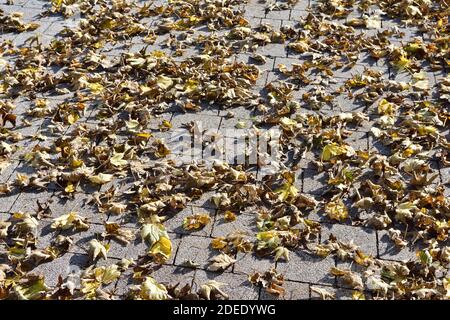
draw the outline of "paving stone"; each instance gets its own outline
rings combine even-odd
[[[275,60],[274,67],[274,71],[279,71],[280,67],[278,66],[283,65],[285,65],[289,71],[290,70],[292,69],[294,64],[302,64],[307,60],[300,58],[302,57],[276,57]]]
[[[272,58],[266,57],[266,62],[263,63],[257,62],[253,59],[252,58],[253,55],[249,53],[239,53],[241,54],[237,54],[235,58],[237,63],[241,62],[246,64],[253,65],[257,66],[258,68],[261,72],[268,71],[272,71],[276,58]],[[240,108],[234,108],[233,107],[233,111],[236,109],[240,110],[238,109]]]
[[[223,213],[219,212],[213,227],[212,236],[215,237],[225,237],[229,234],[233,232],[239,231],[243,231],[247,233],[252,239],[258,231],[256,225],[256,214],[246,214],[248,213],[237,214],[237,220],[230,222],[226,222],[223,217]]]
[[[331,294],[333,294],[335,298],[335,300],[352,300],[352,290],[337,288],[326,286],[313,285],[310,287],[316,287],[314,288],[325,290]],[[321,300],[320,294],[315,292],[311,289],[311,300]]]
[[[237,165],[241,166],[244,171],[248,165],[257,165],[257,154],[251,148],[252,145],[256,145],[256,142],[251,142],[245,137],[248,136],[247,130],[243,129],[236,129],[233,133],[232,129],[226,129],[225,134],[228,135],[223,138],[223,158],[225,162],[231,165]],[[236,134],[236,137],[231,135]],[[242,134],[239,132],[243,132]]]
[[[5,212],[0,212],[0,221],[6,221],[10,218],[10,214]]]
[[[53,241],[55,240],[59,233],[57,230],[51,228],[52,221],[46,220],[45,221],[44,219],[39,221],[38,230],[37,229],[36,240],[36,246],[38,249],[42,249],[47,248],[53,245]]]
[[[206,269],[210,263],[210,259],[218,254],[218,252],[210,247],[210,244],[212,239],[210,238],[195,236],[183,236],[175,259],[175,265],[179,266],[183,266],[184,263],[189,260],[197,264],[199,264],[199,268]],[[230,272],[229,268],[226,272]]]
[[[381,259],[401,261],[415,260],[417,259],[416,252],[420,250],[420,248],[424,246],[419,243],[417,243],[412,246],[407,246],[401,249],[397,247],[394,243],[389,237],[387,231],[382,230],[378,232],[378,238],[379,256]]]
[[[249,113],[250,117],[250,118],[244,117],[246,118],[242,118],[238,116],[232,118],[228,118],[224,117],[223,116],[219,131],[225,136],[229,136],[230,132],[233,136],[241,136],[246,134],[248,129],[252,128],[252,127],[256,122],[256,120],[251,118],[251,113]],[[243,132],[240,135],[239,132]]]
[[[293,9],[290,14],[289,20],[294,21],[300,21],[301,19],[306,17],[308,13],[307,11],[300,9],[301,10]],[[303,2],[304,4],[304,1],[300,1]]]
[[[450,186],[449,188],[450,182],[450,167],[439,168],[441,179],[441,183],[445,185],[444,195],[447,197],[450,197]]]
[[[34,7],[29,7],[25,8],[18,4],[10,5],[3,5],[2,3],[1,8],[5,13],[6,14],[17,13],[21,13],[23,14],[22,19],[22,21],[27,22],[36,21],[41,11],[41,7],[38,8]],[[35,0],[29,0],[32,1],[37,1]]]
[[[383,143],[384,142],[376,138],[371,134],[370,133],[368,138],[369,140],[369,147],[370,147],[369,151],[372,153],[379,153],[379,154],[388,156],[391,155],[391,150],[390,146]]]
[[[88,204],[92,197],[86,194],[79,193],[75,194],[74,198],[66,201],[62,200],[61,195],[55,195],[52,199],[55,206],[54,215],[54,216],[58,216],[72,212],[76,212],[80,215],[88,219],[88,222],[92,222],[102,224],[107,220],[107,215],[98,211],[97,207],[91,203]],[[57,203],[65,205],[61,208],[62,207],[56,207]]]
[[[42,191],[36,191],[32,190],[34,191],[22,192],[14,203],[10,210],[12,212],[17,212],[34,213],[38,211],[38,206],[37,201],[43,203],[51,198],[52,192]]]
[[[244,16],[244,17],[253,18],[265,18],[265,9],[263,6],[259,5],[249,5],[245,8],[246,10]]]
[[[58,282],[58,277],[60,276],[64,279],[71,275],[70,279],[74,282],[77,288],[80,288],[80,277],[83,270],[87,268],[90,264],[90,260],[88,256],[84,254],[74,253],[66,253],[66,254],[48,263],[41,264],[32,270],[33,273],[43,275],[46,285],[51,287],[55,287]]]
[[[196,123],[198,127],[202,130],[213,130],[217,131],[218,130],[221,119],[219,116],[215,115],[202,114],[190,113],[176,113],[171,120],[171,125],[172,123],[173,128],[186,128],[183,126],[192,122]],[[218,112],[216,110],[216,115]]]
[[[41,31],[46,34],[54,36],[59,34],[65,30],[66,28],[71,29],[75,28],[79,25],[77,20],[64,20],[62,21],[57,21],[50,24],[48,26],[45,30]]]
[[[354,131],[349,137],[345,139],[345,143],[346,143],[351,146],[355,150],[368,151],[368,132]]]
[[[261,17],[253,17],[252,18],[251,13],[244,13],[244,17],[247,22],[248,22],[248,27],[251,27],[252,29],[257,28],[259,28],[261,24]]]
[[[286,57],[287,55],[286,49],[284,44],[273,43],[269,43],[268,45],[262,46],[257,49],[257,53],[263,55],[271,57]]]
[[[31,0],[12,0],[13,7],[14,6],[22,6],[24,5],[29,1]]]
[[[3,212],[9,212],[14,203],[20,194],[15,191],[12,191],[11,193],[4,195],[2,195],[0,203],[0,211]]]
[[[328,284],[334,284],[335,280],[329,273],[330,269],[336,265],[332,258],[323,258],[314,257],[303,251],[298,251],[290,253],[290,262],[277,262],[277,271],[282,273],[285,277],[285,279],[289,280],[313,283]]]
[[[25,32],[20,34],[14,38],[14,44],[18,47],[28,47],[30,38],[31,38],[37,35],[37,33]],[[39,34],[38,39],[39,39],[39,43],[44,46],[48,46],[54,38],[54,36],[50,36],[45,34]],[[43,28],[46,29],[48,25],[43,25]]]
[[[221,110],[219,113],[220,116],[224,118],[221,122],[221,126],[219,130],[219,131],[223,136],[225,132],[221,132],[223,122],[225,126],[225,121],[223,120],[228,118],[228,113],[230,112],[235,116],[232,118],[236,118],[241,119],[245,121],[251,120],[254,114],[253,110],[243,107],[236,107],[238,108],[227,109]]]
[[[104,244],[107,244],[107,242],[102,235],[105,231],[104,225],[99,224],[91,223],[88,230],[79,232],[79,231],[70,230],[66,230],[60,231],[61,236],[62,235],[71,237],[73,241],[73,245],[69,251],[75,253],[82,253],[86,254],[89,253],[89,242],[95,239]]]
[[[327,224],[323,223],[322,226],[321,239],[324,243],[329,237],[331,233],[336,236],[339,241],[348,242],[353,241],[353,243],[360,247],[360,248],[365,254],[369,254],[374,257],[378,256],[377,255],[377,247],[376,232],[372,229],[360,227],[356,227],[340,224]]]
[[[14,171],[19,164],[20,162],[16,160],[14,161],[9,162],[7,166],[3,168],[0,172],[0,183],[4,183],[8,182]]]
[[[16,132],[22,134],[23,139],[14,144],[17,149],[11,154],[12,159],[18,160],[22,159],[24,155],[32,151],[34,146],[39,143],[33,138],[39,131],[43,122],[42,120],[33,123],[32,126],[22,127],[17,128]]]
[[[309,10],[313,4],[317,4],[317,1],[315,0],[300,0],[298,1],[292,5],[292,10]]]
[[[197,198],[192,196],[192,201],[188,204],[197,207],[202,208],[206,210],[214,210],[216,209],[216,205],[211,201],[211,197],[217,193],[214,191],[206,191]]]
[[[258,299],[259,292],[259,288],[253,285],[248,281],[247,276],[243,275],[238,275],[226,273],[220,274],[200,270],[196,272],[194,280],[193,289],[196,291],[200,289],[201,285],[206,283],[211,280],[213,280],[227,284],[221,288],[229,297],[233,299],[244,300],[254,300]]]
[[[289,281],[285,281],[282,286],[286,290],[284,296],[278,297],[274,295],[269,293],[262,287],[260,295],[260,300],[308,300],[310,297],[309,288],[309,284],[302,283]]]
[[[318,196],[322,196],[328,188],[327,181],[328,180],[327,175],[323,172],[318,173],[316,170],[308,169],[304,169],[303,180],[303,191],[304,193]]]
[[[26,1],[21,1],[25,8],[32,8],[41,9],[47,7],[49,7],[49,2],[42,0],[24,0]],[[17,1],[18,0],[14,0],[15,5]]]
[[[251,275],[256,272],[264,272],[269,270],[275,267],[275,261],[270,257],[259,257],[252,253],[238,253],[236,257],[237,262],[235,262],[233,271],[234,273]]]
[[[365,70],[368,66],[360,64],[356,64],[353,66],[345,66],[342,68],[335,70],[333,70],[333,78],[350,79],[357,75],[362,75]]]
[[[363,114],[366,108],[368,107],[366,103],[362,101],[357,101],[348,97],[346,94],[342,94],[335,97],[333,110],[334,110],[336,114],[338,114],[344,112],[363,112]]]
[[[393,28],[400,28],[402,34],[398,36],[394,36],[390,37],[390,42],[407,42],[417,37],[421,38],[422,34],[418,29],[413,26],[408,25],[406,29],[406,26],[404,22],[397,18],[391,19],[385,16],[382,20],[382,27],[379,31],[390,30]]]
[[[284,10],[282,11],[271,11],[266,14],[266,18],[261,19],[261,24],[263,25],[268,24],[272,26],[275,30],[279,30],[282,24],[282,20],[287,20],[289,19],[290,11],[288,10]]]
[[[159,282],[165,285],[174,285],[179,283],[179,287],[183,287],[186,284],[192,284],[193,280],[194,280],[195,270],[188,268],[179,267],[171,266],[163,266],[157,269],[151,273],[151,276],[155,278]]]
[[[253,88],[252,89],[252,93],[254,93],[256,94],[264,92],[264,89],[267,83],[268,77],[270,73],[270,71],[261,71],[257,80]]]

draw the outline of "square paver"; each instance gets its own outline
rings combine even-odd
[[[290,257],[290,261],[286,262],[277,262],[277,271],[282,273],[288,281],[289,280],[312,283],[329,284],[334,284],[335,280],[334,277],[329,274],[330,269],[335,266],[335,260],[329,257],[321,258],[312,256],[304,251],[299,250],[295,252],[291,252]]]
[[[242,300],[254,300],[258,299],[259,292],[259,288],[252,285],[245,275],[238,275],[234,274],[226,273],[219,275],[216,273],[205,271],[197,271],[195,275],[193,289],[198,290],[202,287],[200,286],[212,280],[219,282],[224,283],[224,286],[220,289],[225,292],[230,298]]]

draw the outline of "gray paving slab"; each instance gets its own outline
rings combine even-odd
[[[200,289],[202,284],[204,284],[212,280],[220,282],[226,284],[221,288],[227,295],[235,297],[236,299],[245,300],[254,300],[258,299],[259,293],[259,288],[253,285],[248,281],[247,276],[243,275],[238,275],[226,273],[218,275],[219,274],[211,272],[205,271],[197,271],[194,278],[193,289],[196,290]]]
[[[257,272],[263,273],[275,267],[275,262],[272,257],[260,257],[253,253],[243,253],[239,252],[236,257],[236,262],[234,266],[233,272],[235,273],[242,274],[251,275]]]
[[[322,228],[321,239],[324,243],[329,237],[332,234],[340,241],[347,243],[352,242],[356,245],[366,254],[376,257],[378,253],[377,250],[377,243],[376,232],[371,229],[359,227],[355,227],[341,224],[327,224],[323,223]]]
[[[285,281],[282,286],[285,291],[284,295],[280,296],[275,295],[267,292],[265,289],[261,289],[260,300],[308,300],[310,297],[310,293],[309,284],[290,281]]]
[[[377,231],[378,235],[379,258],[387,260],[404,261],[417,260],[417,253],[423,245],[419,243],[414,245],[409,244],[405,247],[402,248],[395,245],[395,244],[390,238],[387,231],[383,230]]]
[[[212,238],[203,237],[197,236],[183,236],[180,243],[178,252],[174,262],[176,266],[183,266],[189,261],[199,265],[198,268],[207,269],[210,263],[210,259],[219,254],[219,252],[211,248],[210,244],[212,239]],[[229,270],[225,272],[231,272]]]
[[[326,286],[322,286],[318,285],[319,286],[311,286],[318,290],[317,291],[311,290],[311,300],[319,300],[324,299],[319,292],[323,292],[322,290],[326,291],[325,295],[331,294],[332,296],[333,297],[328,297],[325,299],[338,300],[352,300],[352,297],[353,291],[351,290]]]
[[[303,251],[299,250],[295,252],[291,252],[289,262],[277,262],[277,271],[282,273],[287,280],[299,281],[304,282],[320,284],[335,284],[335,278],[329,274],[330,269],[335,266],[335,261],[331,258],[317,258]]]

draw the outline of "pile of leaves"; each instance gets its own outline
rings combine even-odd
[[[48,203],[39,203],[36,212],[11,212],[6,220],[0,220],[0,299],[117,299],[110,286],[131,273],[134,283],[124,297],[136,299],[227,299],[226,284],[212,280],[196,288],[158,282],[151,274],[174,255],[171,238],[163,223],[200,198],[208,196],[225,222],[238,221],[242,212],[253,212],[258,233],[253,236],[240,231],[211,240],[211,248],[217,251],[207,270],[221,272],[233,267],[237,253],[249,253],[270,259],[289,261],[290,252],[301,250],[318,257],[333,257],[348,267],[334,267],[329,272],[353,290],[353,299],[448,299],[450,295],[450,250],[448,246],[450,207],[447,182],[441,179],[438,169],[450,166],[449,126],[450,80],[447,73],[450,62],[448,23],[449,5],[443,0],[318,1],[296,24],[276,29],[269,25],[252,27],[241,10],[246,1],[174,0],[164,4],[142,4],[129,0],[100,1],[54,0],[43,15],[81,16],[76,27],[64,29],[47,44],[37,34],[18,47],[11,40],[0,41],[0,170],[4,170],[19,159],[33,170],[28,174],[21,173],[0,185],[2,197],[24,192],[54,190],[57,197],[70,199],[81,192],[91,193],[89,204],[100,214],[118,218],[104,223],[104,232],[86,245],[92,264],[82,272],[80,284],[61,276],[56,287],[47,286],[44,278],[32,269],[65,255],[73,248],[73,237],[90,229],[91,223],[82,212],[65,212],[54,217]],[[256,135],[271,127],[281,128],[281,155],[275,165],[279,170],[257,181],[250,165],[235,165],[216,160],[211,167],[199,162],[179,164],[167,157],[172,151],[158,133],[173,130],[171,123],[159,115],[174,111],[197,113],[212,105],[222,111],[244,106],[257,115],[253,128]],[[385,230],[396,247],[416,246],[417,258],[402,262],[385,260],[365,254],[352,242],[342,242],[333,235],[318,244],[323,221]],[[260,92],[254,89],[266,59],[257,49],[273,43],[283,44],[288,52],[299,59],[292,66],[278,65],[279,77]],[[126,244],[140,237],[149,247],[139,260],[125,259],[115,264],[98,266],[95,261],[108,258],[110,240]],[[326,176],[326,188],[319,196],[306,193],[298,187],[297,172],[307,166]],[[273,269],[250,274],[249,281],[275,295],[284,295],[284,276]],[[40,25],[21,21],[21,14],[0,12],[1,32],[30,32]],[[353,72],[343,85],[337,86],[336,75],[361,65],[363,58],[388,67],[393,77],[389,78],[375,67]],[[418,30],[423,36],[402,41],[401,28],[381,28],[381,17]],[[208,214],[195,214],[182,220],[184,230],[199,230],[212,222]],[[45,220],[52,219],[51,229],[56,234],[50,246],[41,248],[38,230]],[[370,127],[370,149],[355,149],[350,142],[353,134]],[[292,8],[297,1],[269,2],[266,11]],[[364,106],[362,111],[341,112],[341,100]],[[46,121],[37,133],[23,135],[20,129],[32,126],[34,121]],[[238,52],[252,55],[249,64],[235,60]],[[129,50],[126,46],[135,39],[144,44],[141,50]],[[125,50],[112,56],[107,51],[125,43]],[[323,298],[334,298],[333,293],[312,287]],[[139,232],[123,227],[131,219]],[[28,106],[25,112],[18,112],[20,100]],[[33,148],[24,148],[29,140],[35,142]],[[443,75],[436,82],[433,73]],[[197,267],[191,260],[185,265]],[[193,131],[195,123],[186,126]],[[301,89],[301,97],[294,96]]]

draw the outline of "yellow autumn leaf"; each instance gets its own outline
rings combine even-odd
[[[160,237],[160,238],[151,248],[149,252],[149,254],[155,257],[157,262],[163,262],[167,261],[170,257],[172,253],[172,244],[169,238],[167,237]]]
[[[76,230],[85,230],[89,229],[89,225],[86,222],[86,218],[85,218],[81,216],[76,212],[71,212],[67,214],[66,214],[54,219],[52,225],[51,223],[51,228],[53,229],[64,230],[72,229],[72,228]]]
[[[173,84],[173,80],[170,78],[163,75],[160,75],[157,79],[157,86],[161,88],[162,89],[166,89],[170,88]]]
[[[235,221],[236,219],[236,214],[235,214],[231,211],[227,210],[224,215],[224,217],[225,221],[230,222]]]
[[[282,259],[285,261],[289,261],[289,251],[287,248],[280,246],[275,249],[275,261],[280,261],[278,260]]]
[[[140,127],[140,123],[136,120],[133,119],[125,122],[126,126],[129,130],[134,130],[139,128]]]
[[[107,257],[107,253],[109,246],[110,245],[103,245],[102,243],[95,239],[94,239],[89,242],[89,252],[93,260],[94,260],[99,256],[105,259],[106,261]]]
[[[168,292],[165,286],[159,283],[153,278],[149,276],[147,276],[141,285],[140,288],[140,295],[142,299],[151,300],[166,300],[170,297],[169,296]]]
[[[420,126],[418,129],[418,134],[422,136],[425,135],[429,134],[434,135],[438,134],[438,129],[436,127],[429,125],[425,126]]]
[[[51,289],[46,285],[42,276],[41,276],[35,280],[27,281],[22,281],[14,285],[13,289],[19,300],[35,300],[41,298],[46,292]]]
[[[97,184],[104,184],[108,182],[112,181],[113,177],[113,175],[112,174],[108,174],[100,173],[100,174],[93,176],[89,177],[89,179],[92,183]]]
[[[65,189],[65,192],[70,193],[71,193],[75,192],[75,188],[73,184],[72,183],[68,183]]]
[[[71,167],[73,168],[77,168],[83,165],[84,163],[84,161],[80,159],[75,158],[75,160],[74,158],[71,162]]]
[[[355,152],[351,146],[345,145],[340,145],[336,143],[333,142],[328,144],[324,147],[322,152],[321,159],[324,161],[328,161],[334,157],[341,155],[345,155],[350,156],[354,154],[355,154]]]
[[[257,250],[265,249],[266,248],[273,249],[277,248],[281,244],[281,240],[277,231],[272,230],[270,231],[263,231],[258,233],[257,236],[258,243],[257,248]]]
[[[278,199],[281,201],[286,201],[286,200],[295,198],[298,194],[299,191],[298,190],[292,183],[286,182],[282,185],[282,187],[275,191],[278,195],[279,193]]]
[[[106,267],[102,266],[94,269],[93,272],[97,281],[103,284],[107,285],[113,282],[119,278],[121,274],[122,273],[118,270],[118,266],[115,264]]]
[[[202,228],[208,224],[210,223],[211,219],[209,215],[207,214],[195,214],[184,218],[183,223],[183,228],[186,230],[197,230]]]
[[[411,60],[407,58],[408,57],[404,54],[403,54],[397,59],[399,60],[394,61],[394,66],[398,68],[399,69],[405,69],[409,67],[411,63]]]
[[[365,300],[365,296],[363,292],[356,290],[355,289],[352,293],[352,299],[355,300]]]
[[[184,88],[184,92],[186,93],[190,93],[196,91],[197,91],[198,85],[199,84],[198,80],[192,79],[188,79],[190,80],[186,81]]]
[[[161,128],[159,129],[168,129],[172,128],[172,124],[168,120],[164,119],[161,123],[159,127]]]
[[[235,259],[224,253],[220,253],[220,254],[214,257],[209,261],[211,261],[211,265],[209,265],[208,269],[212,271],[218,271],[225,270],[231,266],[236,262],[236,259]]]
[[[56,9],[60,8],[63,3],[63,0],[51,0],[52,5],[56,8],[58,8]]]
[[[378,107],[378,113],[382,115],[394,115],[398,107],[393,103],[389,102],[385,99],[383,99],[379,102]]]
[[[337,199],[339,200],[328,202],[325,206],[325,211],[330,219],[336,220],[338,221],[342,221],[348,218],[348,211],[345,205],[341,199]]]
[[[211,242],[211,246],[213,249],[220,250],[226,247],[227,246],[227,242],[226,242],[224,237],[216,237],[218,238],[214,238]]]
[[[297,121],[294,120],[286,117],[284,117],[280,119],[280,124],[283,128],[288,130],[292,130],[297,127],[298,124]]]
[[[88,86],[92,93],[95,94],[100,94],[104,90],[104,86],[102,84],[98,83],[88,83]]]
[[[124,155],[124,153],[115,153],[109,160],[112,165],[116,167],[121,167],[127,165],[128,162],[127,161],[123,159]]]
[[[141,230],[141,235],[142,239],[148,243],[150,247],[149,255],[154,256],[156,262],[164,263],[168,259],[170,258],[172,251],[172,244],[170,240],[169,236],[164,226],[160,223],[148,223],[144,224]]]
[[[106,19],[100,24],[100,28],[103,29],[112,29],[117,26],[118,22],[112,19]]]
[[[67,118],[68,123],[71,124],[75,123],[80,117],[77,113],[73,112],[69,114]]]
[[[141,133],[136,133],[136,136],[144,139],[148,139],[153,136],[151,135],[153,134],[149,133],[143,132]]]

